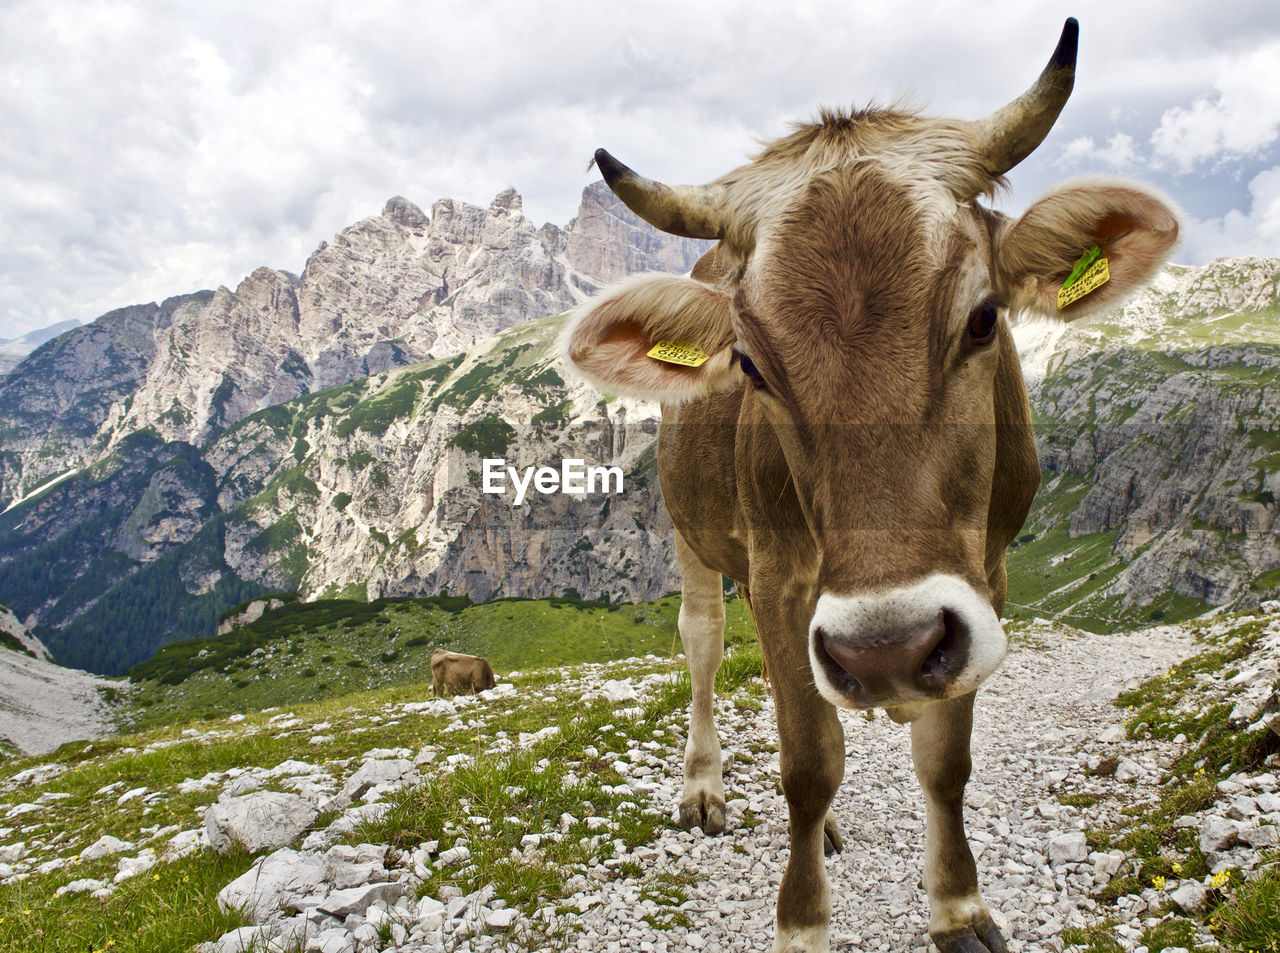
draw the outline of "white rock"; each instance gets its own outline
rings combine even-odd
[[[219,800],[226,800],[259,790],[263,787],[262,781],[257,777],[250,775],[244,775],[230,781],[219,795]]]
[[[294,776],[302,776],[325,773],[322,768],[294,759],[289,759],[279,764],[266,773],[271,778]]]
[[[83,860],[94,860],[117,853],[133,850],[134,843],[121,840],[110,835],[104,835],[95,842],[81,851],[79,856]]]
[[[1202,852],[1206,854],[1227,849],[1238,841],[1239,833],[1239,825],[1232,821],[1216,815],[1210,815],[1201,823],[1199,837],[1199,845]]]
[[[1260,825],[1256,824],[1242,825],[1239,834],[1239,840],[1255,848],[1266,849],[1280,845],[1280,828],[1273,825]]]
[[[55,892],[57,896],[86,892],[93,892],[109,890],[109,886],[106,882],[95,879],[78,879],[58,888]]]
[[[1123,725],[1118,724],[1114,724],[1105,729],[1099,736],[1099,741],[1106,743],[1116,743],[1125,741],[1127,737],[1127,733]]]
[[[1048,845],[1047,854],[1052,864],[1076,863],[1084,861],[1088,856],[1088,848],[1085,833],[1077,831],[1058,835],[1051,838]]]
[[[244,951],[265,949],[270,942],[278,938],[278,930],[256,926],[251,926],[232,930],[222,935],[218,940],[200,946],[201,953],[244,953]]]
[[[486,928],[492,932],[503,932],[511,927],[517,916],[517,911],[509,908],[495,910],[484,910],[483,917]]]
[[[438,860],[441,865],[446,866],[455,866],[465,863],[471,859],[471,851],[466,845],[456,845],[455,846],[440,853]]]
[[[234,844],[239,844],[252,853],[277,849],[291,845],[301,837],[316,819],[318,812],[311,803],[295,795],[279,792],[255,792],[211,805],[204,815],[204,830],[211,847],[221,853],[228,853]]]
[[[610,680],[605,681],[594,691],[587,694],[583,698],[592,698],[599,697],[609,702],[618,702],[634,700],[639,697],[630,680]]]
[[[355,939],[344,929],[338,928],[327,930],[306,940],[305,953],[356,953],[357,947]]]
[[[149,790],[145,787],[139,787],[127,791],[121,795],[117,800],[117,807],[129,801],[142,796]]]
[[[364,763],[345,783],[341,793],[353,801],[362,797],[372,789],[376,788],[383,791],[388,791],[407,785],[420,783],[421,777],[414,763],[406,758],[370,760]]]
[[[1094,852],[1088,855],[1088,861],[1093,865],[1096,873],[1104,875],[1108,878],[1113,877],[1119,870],[1125,858],[1123,851],[1110,851],[1108,852]]]
[[[1169,895],[1170,899],[1185,913],[1193,917],[1198,917],[1208,910],[1208,890],[1197,881],[1185,880]]]
[[[222,911],[241,910],[254,922],[260,923],[277,913],[291,900],[309,896],[327,888],[323,887],[326,870],[323,858],[285,848],[276,851],[257,862],[246,872],[218,893],[217,902]]]
[[[370,906],[379,900],[393,902],[407,891],[407,885],[394,882],[367,885],[332,891],[318,907],[323,912],[342,919],[353,914],[364,916]]]
[[[443,915],[445,908],[444,904],[440,901],[434,898],[427,896],[420,899],[416,906],[416,914],[418,919],[422,921],[426,921]]]
[[[1226,813],[1229,818],[1236,820],[1242,820],[1249,817],[1256,816],[1259,812],[1258,802],[1252,797],[1242,795],[1233,799],[1227,808]]]
[[[1146,773],[1143,767],[1135,761],[1126,758],[1122,758],[1117,767],[1114,776],[1117,781],[1122,781],[1135,780],[1142,777]]]
[[[118,871],[114,879],[117,884],[149,870],[156,865],[158,860],[154,851],[148,847],[135,857],[129,858],[120,858],[117,865]]]

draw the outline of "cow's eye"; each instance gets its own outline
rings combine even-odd
[[[766,386],[763,378],[759,371],[749,357],[735,350],[733,353],[734,358],[738,361],[743,372],[749,379],[756,389],[765,389]]]
[[[993,300],[987,300],[973,310],[970,314],[968,324],[968,334],[972,343],[980,345],[988,344],[995,339],[999,316],[1000,303]]]

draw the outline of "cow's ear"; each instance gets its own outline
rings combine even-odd
[[[1180,213],[1172,203],[1142,184],[1107,178],[1075,179],[1040,198],[998,238],[995,257],[997,289],[1012,308],[1069,320],[1115,306],[1145,283],[1175,249],[1178,240]],[[1096,245],[1110,279],[1059,308],[1059,293],[1076,265]],[[1077,294],[1101,278],[1101,267],[1086,285],[1076,289]]]
[[[712,287],[692,279],[665,275],[644,275],[611,287],[573,311],[561,340],[564,356],[585,378],[605,392],[674,403],[711,393],[735,382],[741,373],[732,361],[733,335],[728,297]],[[695,367],[649,355],[662,344],[667,346],[660,352],[669,358],[698,361],[697,350],[708,357]]]

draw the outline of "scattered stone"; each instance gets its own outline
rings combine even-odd
[[[392,902],[407,892],[407,886],[398,882],[373,884],[332,891],[318,907],[320,911],[342,919],[354,914],[362,916],[374,902],[379,900]]]
[[[1239,837],[1239,826],[1231,820],[1214,815],[1209,815],[1200,826],[1199,839],[1199,845],[1202,852],[1206,854],[1226,850],[1237,842]]]
[[[1209,893],[1205,886],[1196,881],[1186,880],[1181,882],[1177,888],[1170,893],[1170,899],[1187,915],[1198,918],[1207,912]]]
[[[204,815],[204,830],[211,847],[221,853],[227,853],[238,843],[252,854],[292,845],[306,832],[318,815],[317,809],[309,802],[295,795],[279,792],[255,792],[213,804]]]
[[[1089,854],[1086,836],[1083,832],[1077,831],[1069,833],[1058,835],[1051,838],[1048,845],[1048,857],[1051,863],[1056,865],[1068,863],[1078,863],[1086,860]]]
[[[87,892],[91,892],[97,895],[102,891],[104,895],[110,892],[111,888],[106,882],[95,879],[78,879],[56,889],[55,894],[59,896]]]
[[[119,859],[117,867],[118,871],[114,879],[117,884],[147,871],[154,867],[158,861],[154,850],[147,848],[135,857]]]
[[[517,918],[517,911],[509,909],[493,909],[484,911],[483,918],[486,928],[491,932],[503,932],[509,929]]]
[[[244,874],[225,887],[217,896],[218,905],[223,911],[240,910],[254,923],[261,923],[284,910],[289,901],[307,897],[324,890],[325,864],[321,857],[284,848],[259,860]]]
[[[366,761],[344,785],[341,794],[350,803],[367,797],[370,792],[386,793],[407,785],[420,783],[421,778],[414,763],[406,758],[397,757],[390,759],[378,759]]]
[[[91,845],[80,852],[79,857],[83,860],[90,861],[99,859],[112,854],[125,852],[133,849],[134,843],[121,840],[110,835],[104,835]]]

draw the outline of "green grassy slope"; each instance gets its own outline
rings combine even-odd
[[[288,604],[225,636],[172,643],[130,672],[138,687],[122,716],[124,723],[140,728],[198,717],[214,717],[354,692],[425,683],[430,696],[430,656],[437,646],[488,658],[500,678],[511,672],[651,655],[669,659],[682,651],[676,627],[680,598],[674,595],[653,602],[615,606],[571,599],[503,600],[477,605],[450,598],[378,600],[372,604],[340,599]],[[742,599],[728,599],[726,640],[731,644],[754,641],[754,632]]]

